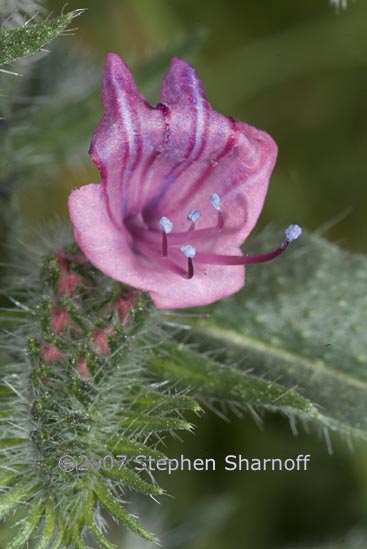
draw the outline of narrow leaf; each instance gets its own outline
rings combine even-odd
[[[133,432],[138,432],[142,434],[155,433],[166,431],[185,430],[192,431],[192,424],[178,418],[166,417],[155,417],[131,414],[132,415],[125,414],[125,417],[121,419],[121,425],[124,429],[125,434]]]
[[[32,25],[25,26],[10,30],[0,30],[0,64],[6,64],[35,53],[60,34],[76,16],[80,15],[82,10],[78,10]]]
[[[14,482],[17,478],[20,472],[16,471],[6,471],[1,474],[0,479],[0,488],[5,488],[3,487],[9,486],[14,483]]]
[[[206,356],[177,345],[175,346],[166,346],[167,356],[158,358],[150,361],[151,371],[163,379],[167,379],[177,385],[188,386],[196,397],[202,400],[204,404],[210,400],[238,402],[248,407],[267,407],[291,414],[313,418],[318,417],[318,412],[311,403],[302,397],[294,389],[286,389],[282,386],[247,374],[229,366],[224,366]]]
[[[14,488],[11,489],[3,495],[0,499],[0,519],[6,516],[11,509],[16,506],[25,499],[28,494],[32,489],[27,481],[19,484]]]
[[[87,520],[88,528],[91,534],[94,538],[100,545],[102,548],[107,549],[114,549],[117,547],[116,546],[108,542],[106,538],[98,528],[96,524],[92,518],[87,517]]]
[[[147,482],[142,479],[133,471],[124,466],[121,470],[114,468],[110,471],[104,469],[100,471],[103,475],[115,480],[119,480],[125,484],[127,488],[136,492],[141,493],[147,495],[161,495],[165,492],[161,488],[153,485]]]
[[[47,549],[52,539],[55,529],[55,514],[50,504],[48,504],[46,508],[45,515],[45,522],[43,531],[41,536],[38,542],[37,549]]]
[[[130,529],[135,533],[144,539],[151,542],[158,542],[155,536],[149,533],[141,526],[137,520],[124,509],[108,489],[101,481],[95,485],[95,493],[102,504],[110,513],[121,521]]]
[[[163,414],[180,411],[192,411],[198,413],[201,409],[197,402],[191,397],[183,395],[162,396],[158,391],[151,391],[143,389],[139,389],[132,404],[132,409],[139,411],[143,411],[148,408],[154,408],[157,414]]]
[[[27,439],[17,438],[2,438],[4,439],[0,439],[0,449],[5,449],[10,448],[21,445],[25,444],[29,441]]]
[[[93,512],[94,500],[93,496],[89,497],[89,498],[85,507],[85,516],[88,529],[95,540],[99,542],[102,548],[107,549],[115,549],[116,546],[108,542],[106,538],[98,527],[93,516]]]
[[[23,527],[12,541],[8,546],[8,549],[19,549],[23,548],[26,543],[29,539],[33,531],[36,527],[40,521],[42,517],[43,509],[40,505],[33,504],[28,515],[24,520]]]
[[[137,443],[133,441],[127,439],[123,440],[118,439],[115,443],[114,439],[110,442],[109,447],[112,448],[112,453],[115,455],[125,455],[129,458],[133,458],[139,455],[144,455],[148,457],[150,456],[155,459],[167,459],[167,456],[163,453],[146,445]]]

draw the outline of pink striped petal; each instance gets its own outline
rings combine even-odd
[[[103,183],[106,187],[108,203],[110,214],[117,226],[121,225],[123,217],[130,208],[129,197],[132,185],[131,176],[147,154],[151,154],[155,143],[161,139],[161,126],[162,118],[159,112],[151,107],[137,88],[130,70],[126,64],[118,55],[112,53],[107,56],[105,68],[102,92],[102,97],[105,113],[94,134],[89,152],[101,175]]]
[[[272,138],[266,133],[240,122],[235,122],[214,111],[207,101],[201,82],[193,68],[182,60],[173,59],[170,69],[164,80],[160,101],[168,106],[166,115],[168,130],[168,135],[163,151],[150,166],[145,176],[145,184],[144,188],[145,206],[143,212],[144,218],[149,224],[164,215],[170,217],[178,229],[185,230],[185,214],[194,209],[199,209],[203,215],[200,226],[213,226],[217,215],[209,206],[208,197],[214,192],[221,196],[226,219],[225,230],[231,237],[231,243],[236,249],[243,242],[255,225],[264,203],[269,180],[277,155],[277,147]],[[223,251],[223,244],[228,252],[228,242],[218,239],[215,251]]]

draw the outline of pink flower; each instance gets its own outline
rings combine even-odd
[[[263,206],[269,180],[277,154],[276,144],[268,134],[241,122],[237,122],[214,111],[207,100],[201,83],[193,68],[184,61],[174,58],[164,80],[159,104],[153,108],[138,90],[131,73],[124,61],[115,54],[109,54],[106,63],[102,94],[105,113],[93,137],[90,154],[101,174],[102,183],[87,185],[70,193],[69,210],[78,244],[92,264],[107,275],[132,287],[148,291],[158,308],[180,308],[207,304],[237,292],[245,283],[244,263],[265,261],[264,256],[243,256],[240,247],[255,225]],[[278,255],[289,244],[287,239],[280,248],[265,256],[267,260]]]

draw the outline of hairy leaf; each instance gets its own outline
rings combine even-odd
[[[301,241],[272,263],[247,267],[246,287],[236,295],[202,309],[199,314],[180,316],[181,320],[192,329],[186,330],[186,339],[194,341],[201,351],[216,350],[216,360],[221,362],[222,366],[212,367],[211,376],[216,386],[212,386],[212,392],[220,397],[227,391],[228,386],[234,389],[239,387],[232,369],[228,369],[227,377],[221,373],[224,367],[236,366],[238,371],[247,372],[243,379],[257,396],[256,405],[270,405],[269,395],[275,383],[284,390],[291,390],[287,395],[288,400],[301,396],[308,400],[318,411],[316,419],[323,425],[344,433],[366,438],[367,357],[365,341],[365,327],[367,323],[367,278],[366,259],[341,250],[317,236],[304,236]],[[277,236],[267,234],[253,244],[253,250],[269,249],[270,241],[277,242]],[[254,404],[248,390],[235,399],[245,404]],[[269,382],[265,391],[260,388],[265,382]],[[188,361],[185,368],[190,368]]]
[[[47,504],[45,512],[45,518],[43,531],[41,536],[38,542],[38,549],[47,549],[53,537],[54,532],[55,528],[55,516],[53,512],[50,504]]]
[[[39,523],[42,517],[43,509],[40,505],[34,504],[31,508],[28,515],[24,520],[22,529],[18,531],[17,535],[15,537],[8,546],[9,549],[21,549],[26,544],[30,537],[33,531]]]
[[[0,64],[6,64],[29,55],[34,54],[64,31],[74,17],[79,16],[82,10],[77,10],[65,14],[55,18],[51,18],[45,21],[31,25],[9,30],[0,30]]]
[[[205,404],[211,404],[217,402],[225,402],[235,404],[240,404],[253,412],[260,408],[267,408],[283,412],[289,415],[294,415],[311,419],[319,417],[315,407],[308,401],[302,397],[293,389],[287,389],[276,383],[270,383],[266,380],[249,375],[235,368],[228,366],[224,366],[204,354],[197,353],[187,347],[172,344],[166,346],[163,356],[153,359],[149,363],[153,373],[163,379],[168,380],[178,386],[189,388],[193,394]]]
[[[155,536],[149,533],[139,524],[135,518],[124,509],[120,506],[119,502],[115,499],[110,491],[106,487],[103,483],[96,483],[95,488],[95,492],[104,507],[107,509],[130,529],[145,540],[153,542],[157,542]]]

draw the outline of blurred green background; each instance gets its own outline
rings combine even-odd
[[[89,0],[86,6],[75,0],[68,3],[68,9],[87,7],[87,12],[75,22],[79,30],[71,37],[63,37],[50,46],[51,54],[35,63],[31,80],[19,84],[22,93],[38,98],[39,108],[22,121],[36,129],[29,145],[29,132],[14,134],[14,164],[8,169],[16,172],[19,188],[16,198],[25,227],[30,228],[57,215],[66,217],[66,198],[70,189],[100,178],[87,156],[88,141],[102,113],[99,94],[104,58],[108,51],[116,51],[136,69],[137,78],[153,104],[158,100],[159,82],[169,63],[144,66],[145,61],[163,52],[176,50],[190,60],[202,78],[209,99],[217,111],[245,121],[269,132],[279,144],[279,158],[258,228],[270,223],[283,227],[294,221],[311,230],[325,231],[326,237],[353,251],[366,251],[367,111],[367,1],[351,1],[347,10],[339,13],[325,0],[258,0]],[[354,443],[354,449],[334,435],[332,456],[323,435],[300,427],[295,437],[286,418],[267,415],[262,431],[250,415],[242,419],[230,417],[230,423],[209,413],[199,421],[195,436],[184,436],[183,441],[166,441],[169,456],[217,457],[218,463],[226,454],[241,453],[249,457],[294,457],[298,454],[312,454],[309,472],[183,472],[159,476],[160,483],[175,499],[163,498],[159,507],[153,502],[143,503],[140,513],[145,524],[160,535],[166,549],[258,549],[316,547],[367,548],[365,516],[367,497],[366,449]],[[32,164],[32,185],[27,184],[29,179],[24,154],[33,159],[39,155],[47,158]],[[125,547],[132,549],[149,546],[130,537]],[[62,2],[49,0],[47,7],[58,14],[62,8]],[[116,530],[114,541],[118,542],[122,533]],[[74,77],[67,76],[74,66]]]

